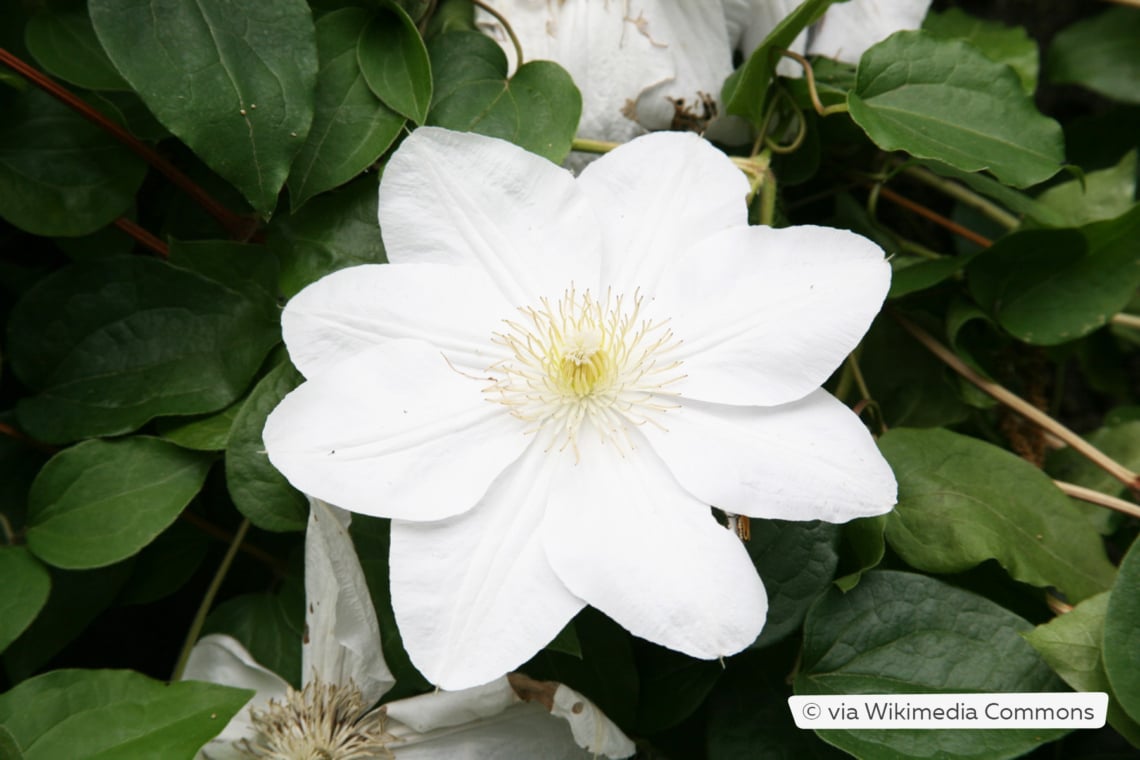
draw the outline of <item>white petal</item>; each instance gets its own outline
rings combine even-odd
[[[819,389],[802,400],[771,408],[725,406],[687,401],[662,419],[668,432],[646,427],[646,435],[682,485],[699,499],[733,513],[762,518],[839,522],[888,512],[896,502],[897,486],[894,476],[859,417],[825,391]]]
[[[674,357],[682,360],[686,381],[676,389],[684,396],[728,404],[774,405],[800,398],[821,385],[857,344],[879,310],[889,286],[890,269],[880,248],[870,241],[849,231],[822,227],[803,226],[790,228],[740,227],[706,239],[665,276],[657,294],[657,310],[670,318],[670,328],[682,343]]]
[[[389,703],[383,707],[388,716],[416,732],[423,733],[433,730],[451,727],[495,716],[521,701],[504,675],[484,685],[457,691],[437,691]]]
[[[804,0],[742,0],[733,0],[729,18],[730,33],[740,24],[739,47],[746,59],[760,46],[777,25],[801,4]],[[799,64],[784,57],[777,65],[777,72],[784,76],[798,77],[802,75],[802,69]],[[807,46],[808,30],[804,29],[793,41],[789,48],[794,52],[805,54]],[[739,7],[745,5],[746,9]]]
[[[539,705],[519,703],[492,717],[422,734],[404,734],[395,723],[388,728],[403,740],[390,746],[398,760],[483,760],[494,759],[509,760],[537,758],[544,760],[589,760],[594,756],[579,747],[564,722],[553,717]]]
[[[519,39],[527,60],[553,60],[566,69],[581,92],[583,101],[578,135],[585,138],[624,142],[645,131],[637,121],[635,105],[643,91],[672,79],[675,67],[672,52],[653,37],[659,33],[651,18],[647,20],[646,8],[654,6],[654,2],[598,2],[594,0],[564,0],[555,4],[544,0],[496,0],[491,5],[505,15]],[[514,66],[514,48],[504,30],[489,14],[478,11],[478,25],[499,42]]]
[[[749,186],[743,175],[721,151],[692,133],[662,132],[643,136],[614,150],[589,165],[579,177],[579,185],[589,197],[603,225],[606,247],[602,267],[602,283],[620,293],[631,293],[636,289],[652,294],[663,269],[671,265],[694,244],[720,230],[747,223],[746,197]]]
[[[478,373],[501,358],[501,353],[490,341],[492,333],[502,328],[502,319],[515,315],[515,308],[506,302],[492,282],[478,268],[426,263],[409,263],[397,265],[364,265],[336,271],[304,289],[287,304],[282,315],[283,336],[292,362],[309,379],[357,353],[390,340],[405,338],[422,340],[438,348],[455,366]]]
[[[523,423],[510,416],[502,406],[483,399],[484,381],[460,374],[430,344],[398,339],[360,353],[301,385],[286,397],[269,416],[263,435],[270,461],[298,490],[354,512],[412,520],[434,520],[463,512],[478,502],[497,475],[520,455],[528,440]]]
[[[202,750],[213,757],[229,756],[233,742],[249,736],[252,732],[250,709],[264,709],[271,699],[284,699],[290,687],[281,677],[256,662],[249,653],[236,639],[224,634],[211,634],[202,637],[192,648],[181,680],[201,681],[257,691],[254,697],[232,718],[223,731]]]
[[[816,24],[809,48],[811,54],[834,58],[847,63],[857,64],[865,51],[873,45],[898,31],[919,29],[931,4],[931,0],[851,0],[845,3],[837,3],[830,6],[822,20]]]
[[[531,303],[537,295],[559,296],[571,281],[590,288],[597,282],[600,239],[593,211],[578,190],[571,174],[542,158],[508,142],[475,134],[422,126],[409,136],[388,162],[380,185],[378,215],[390,263],[427,262],[480,267],[512,304],[519,306]]]
[[[632,756],[636,751],[636,746],[599,708],[579,693],[560,683],[555,693],[551,714],[562,718],[569,722],[574,737],[578,744],[594,753],[613,758],[624,758]]]
[[[585,604],[567,590],[548,565],[539,532],[549,486],[551,457],[539,444],[532,444],[518,461],[495,481],[479,504],[462,516],[431,523],[393,522],[390,555],[392,605],[411,661],[428,680],[445,688],[458,689],[485,683],[519,666],[550,641]]]
[[[303,664],[302,677],[306,683],[316,675],[322,682],[340,685],[354,684],[360,689],[365,705],[374,704],[396,682],[384,659],[376,612],[348,528],[351,517],[350,513],[311,498],[305,548],[306,634],[302,647]]]
[[[553,569],[572,591],[636,635],[694,657],[710,659],[738,652],[753,642],[763,626],[767,607],[765,591],[743,545],[733,533],[717,524],[708,506],[685,492],[646,443],[623,454],[589,434],[579,435],[580,462],[564,456],[551,485],[550,503],[543,527],[544,544]]]

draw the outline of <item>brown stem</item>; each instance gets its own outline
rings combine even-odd
[[[0,434],[21,442],[46,454],[53,455],[58,452],[59,449],[36,440],[9,424],[0,422]]]
[[[901,195],[884,186],[879,186],[879,193],[882,197],[914,212],[956,234],[984,248],[992,247],[993,241],[941,215],[936,212]]]
[[[1140,518],[1140,506],[1135,505],[1118,498],[1078,485],[1062,481],[1054,480],[1054,484],[1061,490],[1071,497],[1114,510],[1133,517]]]
[[[137,139],[129,132],[78,97],[5,49],[0,47],[0,61],[35,85],[59,100],[114,137],[162,174],[172,183],[184,191],[208,213],[218,221],[233,239],[245,240],[250,237],[256,222],[234,213],[217,202],[202,188],[154,150]]]
[[[1105,454],[1059,422],[1031,404],[997,383],[982,377],[964,363],[951,351],[918,326],[896,312],[891,315],[913,336],[944,363],[975,386],[1029,421],[1060,439],[1100,468],[1124,484],[1133,492],[1140,495],[1140,475],[1134,472]]]
[[[115,226],[122,230],[142,245],[146,247],[164,259],[169,258],[169,250],[166,244],[158,238],[126,217],[119,217],[114,222]]]
[[[189,511],[185,511],[180,514],[181,519],[197,528],[211,537],[224,543],[230,544],[234,540],[234,535],[199,516]],[[288,571],[285,565],[272,555],[256,546],[241,543],[238,550],[264,563],[274,572],[277,577],[284,577]]]

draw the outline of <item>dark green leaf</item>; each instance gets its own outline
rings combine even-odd
[[[51,588],[50,572],[23,546],[0,546],[0,652],[4,651],[34,620],[48,600]]]
[[[4,760],[23,760],[24,756],[21,752],[18,744],[12,734],[2,725],[0,725],[0,757]]]
[[[373,93],[391,109],[420,125],[426,121],[432,97],[432,74],[428,53],[414,22],[401,7],[390,5],[372,18],[359,35],[358,53],[360,70]]]
[[[434,83],[433,101],[428,120],[429,124],[462,131],[470,131],[507,140],[555,162],[561,162],[569,152],[581,112],[581,96],[568,73],[550,60],[525,62],[508,81],[506,56],[495,42],[485,35],[471,32],[453,32],[436,37],[429,47]]]
[[[225,462],[227,486],[234,503],[255,525],[266,530],[279,531],[304,530],[308,520],[308,502],[305,496],[290,486],[283,476],[270,464],[262,438],[266,418],[287,393],[303,380],[290,363],[283,363],[268,373],[254,388],[235,419],[230,433]]]
[[[972,262],[968,271],[971,292],[976,300],[994,316],[1002,327],[1021,340],[1038,345],[1053,345],[1079,338],[1106,324],[1111,317],[1125,307],[1140,282],[1140,206],[1135,206],[1131,211],[1114,220],[1087,225],[1079,229],[1029,230],[1007,236]]]
[[[227,447],[231,428],[244,399],[216,413],[200,417],[185,418],[181,417],[161,418],[156,423],[159,434],[164,438],[184,448],[203,451],[222,451]]]
[[[250,653],[256,661],[279,675],[296,688],[300,688],[302,661],[301,649],[304,625],[304,590],[301,582],[290,580],[278,594],[263,593],[242,595],[229,600],[218,606],[208,617],[202,631],[203,635],[211,633],[225,633],[237,639]]]
[[[970,15],[958,8],[950,8],[942,13],[932,12],[927,15],[922,25],[923,30],[937,37],[961,39],[971,44],[991,60],[1011,66],[1017,73],[1026,92],[1032,94],[1037,88],[1039,51],[1036,42],[1029,36],[1023,27],[1009,27],[999,22],[981,19]]]
[[[1014,579],[1037,586],[1056,586],[1076,601],[1111,587],[1115,570],[1108,561],[1099,535],[1045,475],[1027,461],[983,441],[944,430],[895,429],[879,439],[879,447],[894,471],[899,484],[898,504],[888,518],[886,536],[889,544],[909,565],[928,572],[950,573],[964,570],[994,558]]]
[[[887,514],[873,517],[856,519],[841,526],[841,547],[839,572],[846,573],[835,580],[835,585],[845,593],[855,587],[865,572],[878,566],[885,554],[886,543],[884,534],[887,521]]]
[[[74,639],[78,637],[93,620],[110,605],[131,572],[132,560],[100,569],[84,571],[51,570],[51,592],[47,603],[36,619],[4,653],[4,665],[12,681],[18,681],[31,676]]]
[[[234,184],[257,210],[269,215],[312,122],[317,55],[312,17],[305,0],[277,0],[271,3],[251,3],[232,0],[198,0],[192,4],[168,0],[143,0],[127,3],[111,0],[90,0],[89,9],[97,36],[117,69],[145,101],[158,120],[185,143],[216,172]]]
[[[959,273],[981,251],[954,256],[947,256],[937,259],[912,262],[904,266],[896,262],[902,259],[892,259],[892,277],[888,298],[897,298],[932,287]]]
[[[221,409],[240,396],[271,346],[279,340],[278,316],[272,305],[202,276],[152,259],[134,257],[71,265],[38,282],[14,308],[9,326],[12,369],[40,395],[22,399],[18,407],[19,422],[37,439],[56,442],[129,432],[158,415],[205,413]]]
[[[1109,9],[1098,15],[1072,25],[1060,32],[1052,41],[1046,63],[1047,75],[1051,82],[1079,84],[1112,99],[1129,103],[1140,103],[1140,47],[1136,44],[1140,36],[1140,9],[1121,7]]]
[[[47,94],[33,87],[21,92],[0,87],[0,175],[0,215],[14,225],[37,235],[52,236],[80,236],[96,231],[127,211],[134,201],[134,196],[146,173],[145,164],[111,136]]]
[[[192,576],[201,564],[209,548],[209,540],[204,532],[184,521],[177,521],[140,552],[136,557],[131,577],[117,599],[119,605],[147,604],[165,597],[180,589]]]
[[[1126,486],[1071,448],[1066,447],[1050,453],[1046,461],[1046,470],[1055,478],[1110,495],[1125,496]],[[1140,468],[1140,419],[1105,426],[1084,437],[1089,443],[1122,465],[1135,471]],[[1097,505],[1075,502],[1074,507],[1082,511],[1095,527],[1103,534],[1110,534],[1120,515]]]
[[[1062,684],[1020,634],[1032,628],[1026,620],[984,598],[921,575],[889,571],[872,571],[848,594],[833,589],[810,610],[805,623],[805,640],[800,671],[795,680],[796,694],[905,694],[951,692],[1034,692],[1059,690]],[[1018,757],[1034,747],[1067,733],[1063,730],[964,730],[942,731],[868,729],[864,730],[820,730],[819,735],[830,743],[859,757],[889,760],[918,757],[985,758],[989,760]]]
[[[1079,691],[1103,691],[1110,695],[1107,717],[1109,723],[1135,746],[1140,747],[1140,726],[1124,712],[1112,691],[1102,660],[1102,642],[1109,597],[1107,592],[1090,598],[1077,605],[1069,612],[1024,634],[1025,638],[1042,656],[1050,666],[1068,685]]]
[[[1010,67],[992,61],[966,42],[936,38],[922,32],[900,32],[867,50],[859,64],[856,88],[847,96],[851,116],[877,145],[886,150],[904,150],[919,158],[934,159],[966,171],[989,170],[1003,182],[1022,188],[1043,181],[1057,172],[1064,160],[1062,132],[1058,123],[1040,114]]]
[[[311,130],[293,166],[288,182],[291,206],[295,210],[313,196],[347,182],[377,160],[398,136],[404,125],[404,118],[388,108],[370,91],[357,60],[357,41],[361,36],[361,27],[368,23],[368,12],[358,8],[347,8],[324,15],[317,24],[317,42],[321,65],[317,77],[316,111]]]
[[[1016,214],[1030,218],[1046,226],[1059,227],[1065,226],[1064,218],[1052,209],[1039,203],[1035,199],[1023,192],[1007,186],[987,175],[959,170],[937,161],[920,161],[920,163],[938,174],[958,181],[980,194],[997,202]]]
[[[776,26],[760,46],[755,49],[743,66],[727,80],[721,94],[728,113],[745,117],[758,127],[765,118],[768,89],[780,57],[776,51],[789,48],[796,37],[810,24],[824,12],[833,0],[805,0]]]
[[[546,647],[544,648],[553,652],[557,652],[581,658],[581,645],[578,639],[576,630],[572,621],[567,623],[564,627]]]
[[[279,259],[281,269],[279,289],[287,297],[291,297],[307,285],[330,273],[346,267],[369,263],[386,263],[386,257],[377,220],[377,178],[370,173],[330,194],[316,198],[295,214],[276,216],[268,229],[268,246]]]
[[[798,522],[752,519],[751,524],[751,537],[745,546],[762,579],[768,595],[769,608],[763,631],[752,646],[758,648],[770,645],[788,636],[798,629],[814,599],[831,584],[838,562],[837,546],[839,538],[839,526],[818,521]]]
[[[1104,625],[1104,643],[1103,658],[1106,673],[1120,704],[1131,719],[1140,722],[1140,678],[1136,678],[1140,670],[1140,547],[1140,541],[1136,541],[1120,563],[1119,575],[1110,595]]]
[[[60,452],[47,463],[33,484],[29,497],[27,542],[30,550],[43,560],[63,569],[88,569],[113,564],[137,553],[171,524],[202,486],[212,459],[155,438],[133,437],[114,441],[89,440]]]
[[[96,36],[84,0],[72,0],[68,2],[57,2],[43,6],[29,21],[25,29],[25,43],[38,63],[48,72],[75,85],[92,90],[130,90],[129,86],[111,63]]]
[[[145,760],[156,758],[191,758],[196,750],[221,731],[232,716],[251,698],[252,691],[199,682],[163,683],[131,671],[101,670],[58,670],[26,681],[0,697],[0,721],[18,742],[27,760],[83,760],[90,759]]]
[[[701,660],[652,644],[639,642],[636,653],[640,690],[638,701],[637,734],[653,734],[675,726],[696,711],[724,672],[724,665],[715,661]]]

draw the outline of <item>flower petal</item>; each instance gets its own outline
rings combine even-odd
[[[746,551],[736,535],[716,523],[708,506],[688,495],[646,443],[623,454],[589,434],[579,435],[580,462],[564,456],[551,484],[549,505],[543,527],[544,543],[551,565],[570,590],[638,636],[697,658],[710,659],[738,652],[752,643],[762,628],[767,608],[766,593]]]
[[[670,318],[670,328],[682,343],[672,358],[682,359],[686,380],[676,388],[683,396],[726,404],[776,405],[800,398],[819,387],[857,344],[879,310],[889,286],[890,269],[878,245],[849,231],[820,227],[804,226],[779,229],[764,227],[738,227],[705,240],[666,275],[657,294],[657,309]]]
[[[482,685],[457,691],[440,690],[388,703],[383,708],[391,719],[398,721],[418,733],[456,726],[492,717],[501,713],[507,708],[521,702],[506,677],[502,676]]]
[[[256,662],[242,644],[232,637],[222,634],[209,634],[198,640],[192,649],[183,672],[182,680],[202,681],[240,688],[256,690],[256,694],[230,721],[224,729],[206,746],[210,757],[221,757],[232,749],[232,743],[250,735],[253,729],[250,717],[250,709],[264,709],[272,699],[284,700],[290,686],[279,676]]]
[[[749,184],[725,154],[693,133],[662,132],[647,135],[613,150],[587,166],[578,179],[579,186],[590,199],[601,222],[606,245],[602,266],[602,283],[620,293],[631,293],[636,289],[652,295],[663,270],[675,263],[692,245],[722,229],[747,224],[746,197]]]
[[[591,760],[594,756],[579,747],[565,723],[553,717],[539,705],[520,703],[513,705],[492,717],[421,734],[402,731],[398,724],[389,725],[389,731],[397,736],[398,741],[391,746],[397,760],[485,760],[489,758],[541,758],[545,760]]]
[[[662,420],[668,431],[645,427],[646,436],[683,486],[698,499],[733,513],[762,518],[839,522],[888,512],[897,501],[897,485],[892,472],[865,427],[855,414],[825,391],[817,390],[803,399],[774,408],[737,407],[686,401]]]
[[[809,49],[810,54],[834,58],[846,63],[857,64],[865,51],[873,45],[898,31],[919,29],[931,4],[931,0],[850,0],[850,2],[833,4],[828,9],[822,20],[815,25]]]
[[[539,534],[554,456],[547,454],[539,442],[534,442],[512,467],[500,475],[476,507],[460,517],[432,523],[393,522],[390,560],[393,609],[412,663],[432,682],[448,689],[464,688],[487,682],[519,666],[550,641],[585,604],[567,590],[548,565]]]
[[[569,722],[574,737],[578,744],[594,753],[613,758],[626,758],[635,754],[636,746],[597,706],[577,692],[561,683],[555,692],[551,714],[562,718]]]
[[[460,513],[475,505],[499,473],[519,456],[529,439],[524,435],[524,423],[510,416],[501,405],[486,402],[481,391],[485,384],[450,367],[437,349],[421,341],[395,340],[354,356],[299,386],[268,417],[263,435],[270,461],[297,489],[351,511],[410,520],[434,520]]]
[[[423,126],[411,134],[389,160],[380,186],[378,216],[390,263],[427,262],[480,267],[510,302],[518,307],[532,302],[538,295],[559,296],[572,280],[587,288],[597,283],[600,240],[596,219],[569,172],[504,140]]]
[[[353,683],[360,689],[365,705],[375,704],[396,682],[384,659],[377,616],[352,539],[348,532],[351,514],[317,499],[310,499],[310,511],[305,546],[306,634],[302,646],[302,677],[306,683],[316,674],[322,682],[343,685]]]
[[[734,33],[738,35],[735,39],[741,51],[746,58],[752,55],[774,29],[804,1],[802,0],[729,0],[725,3],[730,39]],[[782,58],[777,65],[777,71],[780,75],[795,77],[802,76],[803,70],[799,64],[787,58]],[[807,51],[808,30],[804,29],[793,41],[789,49],[802,55]]]
[[[404,338],[422,340],[438,348],[452,364],[478,373],[502,357],[490,340],[493,332],[502,328],[502,319],[515,315],[515,308],[506,302],[492,282],[477,268],[428,263],[408,263],[397,265],[364,265],[336,271],[304,289],[287,304],[282,315],[283,336],[292,362],[303,375],[310,378],[337,365],[343,359],[390,340]]]

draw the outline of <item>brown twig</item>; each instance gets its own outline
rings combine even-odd
[[[4,49],[0,47],[0,61],[38,87],[59,100],[108,133],[162,174],[173,184],[185,192],[209,214],[218,221],[231,237],[241,240],[249,238],[256,224],[254,220],[236,214],[215,201],[206,191],[154,150],[137,139],[132,134],[81,99],[36,69]]]
[[[199,516],[189,511],[183,511],[179,517],[211,537],[224,543],[229,544],[234,540],[234,535]],[[239,547],[240,551],[260,561],[270,567],[277,577],[284,577],[288,572],[287,567],[275,557],[254,545],[241,543]]]
[[[125,217],[119,217],[114,222],[115,226],[122,230],[142,245],[146,247],[164,259],[169,258],[169,249],[164,242],[131,220]]]
[[[879,185],[878,190],[880,196],[914,212],[957,235],[984,248],[992,247],[993,241],[963,226],[936,212],[903,196],[884,186]]]
[[[1062,481],[1054,480],[1054,484],[1062,491],[1071,497],[1125,514],[1132,517],[1140,518],[1140,506],[1130,503],[1118,498],[1078,485]]]

